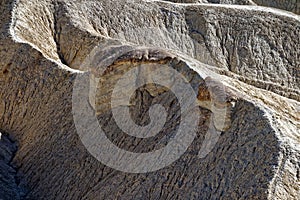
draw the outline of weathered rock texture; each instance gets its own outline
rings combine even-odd
[[[165,1],[170,1],[176,3],[205,3],[224,4],[230,4],[245,5],[260,6],[271,7],[280,9],[285,10],[296,13],[296,14],[300,14],[300,1],[298,0],[167,0]]]
[[[1,133],[0,134],[0,199],[21,199],[23,192],[19,187],[18,184],[19,177],[17,177],[17,173],[15,168],[12,166],[11,162],[17,149],[16,145],[8,136]]]
[[[236,5],[208,4],[217,2],[209,1],[205,4],[179,4],[161,1],[128,0],[110,1],[94,1],[0,0],[0,113],[0,128],[16,140],[19,149],[12,148],[0,158],[1,177],[5,177],[1,183],[0,199],[113,199],[299,199],[300,195],[300,67],[300,16],[276,9],[247,5],[240,6]],[[178,121],[178,102],[165,88],[149,85],[139,89],[135,94],[132,117],[141,125],[149,124],[148,108],[153,102],[163,104],[168,110],[167,123],[156,137],[145,140],[129,137],[119,130],[107,105],[112,87],[118,76],[133,66],[152,63],[159,65],[165,64],[186,74],[198,97],[201,116],[196,138],[185,154],[170,166],[155,172],[140,174],[123,173],[105,166],[91,156],[81,142],[75,128],[72,112],[72,92],[76,76],[99,75],[98,66],[106,55],[115,55],[101,66],[109,67],[103,85],[107,93],[101,94],[102,88],[96,88],[95,107],[99,121],[110,139],[118,146],[134,152],[148,151],[162,147],[176,131],[174,127]],[[211,82],[218,81],[225,84],[227,99],[219,105],[229,107],[226,124],[216,145],[206,157],[201,158],[197,155],[208,129],[212,109],[204,102],[207,97],[204,81],[208,76]],[[106,51],[89,65],[84,65],[87,57],[97,45],[105,47]],[[299,13],[299,2],[292,10],[289,1],[282,1],[286,7],[278,7]],[[11,146],[9,140],[4,139],[4,145],[1,149]],[[265,2],[252,1],[257,4],[271,6]],[[124,49],[116,55],[115,46]],[[138,50],[141,45],[145,51],[140,54]],[[146,57],[148,51],[157,52]]]

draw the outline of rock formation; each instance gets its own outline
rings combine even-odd
[[[254,5],[269,7],[276,8],[293,12],[297,14],[299,14],[300,12],[300,1],[298,0],[290,0],[292,1],[284,0],[165,0],[168,1],[176,3],[207,3],[222,4],[245,5],[249,5],[256,6]]]
[[[16,146],[14,142],[10,140],[8,136],[1,133],[0,134],[0,139],[1,137],[0,144],[0,195],[1,199],[20,199],[20,195],[21,196],[23,191],[18,186],[18,178],[16,170],[14,166],[12,166],[11,161],[16,151]]]
[[[242,0],[238,1],[213,1],[207,0],[191,1],[117,0],[112,1],[30,0],[0,0],[0,118],[0,129],[3,134],[0,141],[0,199],[300,199],[300,32],[299,1],[278,0],[274,1]],[[93,112],[110,141],[120,148],[133,152],[149,152],[163,148],[175,137],[179,121],[194,113],[180,113],[182,103],[170,89],[158,84],[145,84],[137,89],[128,102],[124,102],[127,84],[116,95],[120,98],[117,104],[129,109],[133,121],[140,126],[151,125],[153,109],[153,105],[160,104],[165,110],[165,123],[157,135],[147,138],[139,138],[128,135],[119,127],[114,118],[114,108],[111,104],[115,86],[122,76],[137,67],[142,67],[137,82],[151,82],[156,78],[149,75],[164,67],[180,72],[195,93],[197,109],[190,111],[199,114],[199,121],[187,121],[187,127],[197,125],[194,139],[183,155],[169,165],[157,170],[144,173],[130,173],[103,164],[86,148],[83,136],[79,134],[77,121],[85,118],[73,115],[77,108]],[[170,88],[180,80],[166,73]],[[74,103],[74,93],[83,96]],[[83,81],[84,85],[77,85],[78,80]],[[125,114],[117,117],[125,119]],[[87,126],[92,122],[86,120]]]

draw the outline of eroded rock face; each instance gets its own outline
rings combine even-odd
[[[24,190],[23,190],[18,186],[19,182],[18,181],[20,177],[18,177],[17,172],[17,171],[13,166],[11,162],[14,156],[17,149],[16,145],[7,135],[0,133],[0,195],[1,199],[21,199],[22,195],[24,195]]]
[[[300,1],[298,0],[164,0],[166,1],[170,1],[176,3],[205,3],[224,4],[243,5],[261,6],[268,7],[276,8],[292,12],[299,14],[300,12]]]
[[[272,1],[268,0],[254,0],[254,2],[258,5],[269,7],[272,7],[289,11],[293,12],[299,15],[300,13],[300,1],[298,0],[286,1],[288,0],[276,0]]]
[[[69,2],[68,4],[61,2],[48,5],[49,8],[58,7],[54,12],[52,24],[47,25],[49,33],[52,26],[55,37],[42,29],[33,33],[34,27],[38,26],[38,20],[33,20],[34,22],[23,28],[24,24],[21,20],[15,20],[15,33],[17,37],[45,38],[43,45],[35,42],[31,39],[26,39],[42,51],[45,55],[54,59],[58,59],[73,68],[78,68],[85,58],[97,43],[105,36],[141,45],[156,47],[162,47],[186,54],[206,64],[218,67],[223,73],[247,83],[263,89],[267,89],[280,95],[299,100],[299,58],[299,16],[272,10],[274,17],[269,17],[269,12],[263,8],[227,6],[212,4],[198,6],[190,5],[179,6],[161,2],[147,2],[141,1],[115,4],[106,0],[105,2],[89,2],[83,3]],[[20,2],[20,11],[15,15],[34,15],[33,10],[26,14],[26,6]],[[138,12],[147,6],[154,7],[142,13]],[[44,15],[44,8],[36,8],[38,13]],[[49,52],[48,45],[51,49],[58,50],[57,54]],[[67,20],[74,21],[73,25],[67,22]],[[77,34],[85,36],[78,39]]]
[[[18,150],[14,148],[0,160],[1,174],[7,175],[0,191],[0,199],[22,198],[35,199],[117,199],[223,199],[298,199],[300,195],[299,173],[300,169],[300,123],[299,46],[300,20],[298,15],[267,8],[251,6],[255,3],[266,4],[254,1],[179,1],[175,4],[162,1],[92,1],[78,2],[74,1],[2,0],[0,4],[1,17],[0,28],[0,128],[16,139]],[[108,138],[117,146],[130,152],[147,152],[164,148],[176,134],[181,118],[179,101],[169,88],[154,84],[148,84],[137,89],[128,103],[121,101],[122,105],[129,107],[132,119],[137,125],[146,126],[151,122],[150,106],[160,103],[166,110],[166,123],[157,135],[144,139],[128,135],[116,124],[111,105],[113,88],[125,73],[139,66],[146,66],[147,70],[139,71],[138,81],[154,79],[149,74],[164,65],[181,73],[196,94],[199,117],[195,139],[180,158],[171,164],[157,171],[137,174],[118,171],[103,164],[90,154],[82,142],[74,121],[73,96],[77,78],[86,81],[87,87],[78,88],[83,97],[78,106],[93,111]],[[245,4],[250,6],[220,5],[223,3]],[[2,148],[0,139],[0,150],[13,145],[8,142]],[[205,4],[183,4],[200,2]],[[208,137],[213,144],[206,143]],[[16,165],[17,172],[10,164]],[[19,192],[25,187],[27,192]],[[170,86],[179,81],[175,79]]]

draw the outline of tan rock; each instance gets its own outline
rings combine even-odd
[[[4,181],[7,185],[1,183],[0,198],[57,199],[143,199],[147,198],[160,199],[299,199],[300,148],[299,77],[299,35],[300,20],[298,15],[274,9],[247,5],[243,6],[215,4],[178,4],[162,1],[131,0],[121,1],[75,1],[1,0],[0,6],[0,128],[16,140],[19,149],[3,156],[5,163],[1,174],[10,175]],[[116,146],[129,152],[142,153],[165,148],[176,134],[181,118],[188,117],[195,112],[200,115],[194,140],[182,155],[174,162],[156,171],[145,173],[129,173],[109,167],[97,160],[84,145],[82,135],[78,135],[78,128],[88,129],[96,117],[109,140]],[[151,67],[134,76],[138,81],[154,81],[156,77],[150,74],[165,66],[177,71],[185,77],[185,83],[193,89],[199,107],[181,115],[180,103],[168,88],[155,84],[149,84],[136,90],[128,102],[121,100],[131,113],[130,118],[123,113],[119,116],[133,121],[140,126],[151,125],[151,113],[162,108],[167,112],[156,118],[167,117],[161,131],[153,137],[139,138],[124,133],[114,120],[110,102],[114,86],[126,72],[140,66]],[[74,120],[74,87],[82,96],[77,104],[82,111],[91,111],[94,118],[87,118],[84,114],[76,116],[84,122],[80,128]],[[166,72],[168,87],[179,82]],[[119,90],[120,96],[125,95],[130,85],[124,85],[124,90]],[[75,86],[77,80],[83,80],[86,85]],[[147,169],[160,162],[152,162],[143,167]],[[193,127],[194,121],[188,121],[185,128]],[[156,103],[163,106],[151,109]],[[168,155],[174,155],[177,151],[170,151]],[[116,154],[111,154],[111,160],[115,159]],[[188,134],[183,140],[192,136]],[[134,158],[129,167],[135,163]]]

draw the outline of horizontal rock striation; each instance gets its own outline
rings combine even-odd
[[[297,14],[300,14],[300,1],[298,0],[166,0],[164,1],[168,1],[176,3],[204,3],[223,4],[243,5],[261,6],[276,8],[288,11],[293,12]]]

